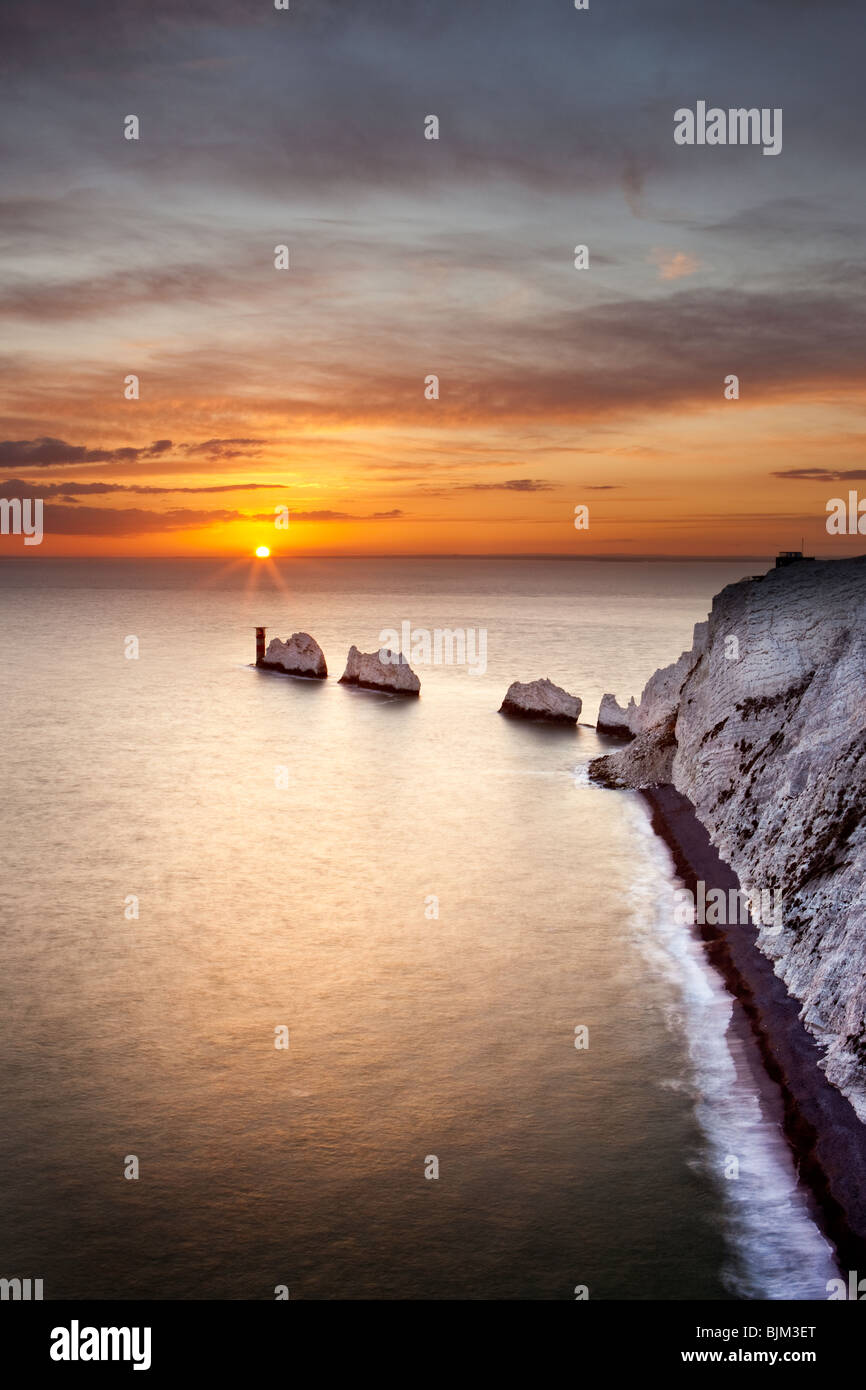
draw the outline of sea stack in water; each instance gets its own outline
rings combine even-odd
[[[272,638],[263,657],[256,663],[259,667],[278,671],[292,675],[318,679],[326,679],[328,673],[324,655],[318,643],[308,633],[294,633],[288,641],[284,642],[277,638]]]
[[[529,683],[513,682],[508,690],[499,712],[511,717],[560,723],[576,724],[582,709],[582,699],[569,694],[545,677]]]
[[[367,689],[416,697],[420,692],[420,681],[403,655],[384,648],[370,654],[361,653],[354,644],[349,649],[346,668],[339,682]]]
[[[631,711],[636,708],[633,698],[626,709],[621,708],[613,694],[607,693],[602,696],[596,727],[597,732],[614,737],[630,740],[634,737],[630,722]]]

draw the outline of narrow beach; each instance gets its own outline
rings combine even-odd
[[[760,1050],[768,1073],[780,1088],[784,1109],[784,1128],[802,1178],[816,1198],[827,1236],[835,1243],[841,1265],[845,1270],[866,1270],[866,1132],[849,1100],[828,1081],[820,1066],[821,1048],[799,1020],[799,1007],[756,944],[757,929],[751,924],[706,925],[696,926],[707,945],[708,956],[742,1006]],[[740,888],[736,874],[720,857],[688,799],[669,785],[644,791],[656,833],[669,845],[679,878],[694,893],[698,880],[726,890]]]

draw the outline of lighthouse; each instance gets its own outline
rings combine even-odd
[[[266,627],[260,626],[256,628],[256,665],[260,666],[264,661],[266,646]]]

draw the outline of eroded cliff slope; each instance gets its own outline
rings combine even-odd
[[[866,1120],[866,658],[866,557],[836,562],[802,562],[726,588],[714,599],[709,621],[696,626],[693,648],[650,680],[639,703],[622,712],[635,741],[590,765],[593,779],[610,786],[646,787],[669,782],[690,799],[723,859],[731,865],[747,892],[771,890],[782,911],[761,926],[757,942],[802,1008],[802,1021],[824,1047],[826,1075],[851,1099],[861,1119]]]

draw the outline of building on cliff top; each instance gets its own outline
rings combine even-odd
[[[785,551],[779,552],[774,563],[776,568],[784,567],[802,561],[813,561],[815,557],[805,556],[802,551],[797,550],[793,551]]]

